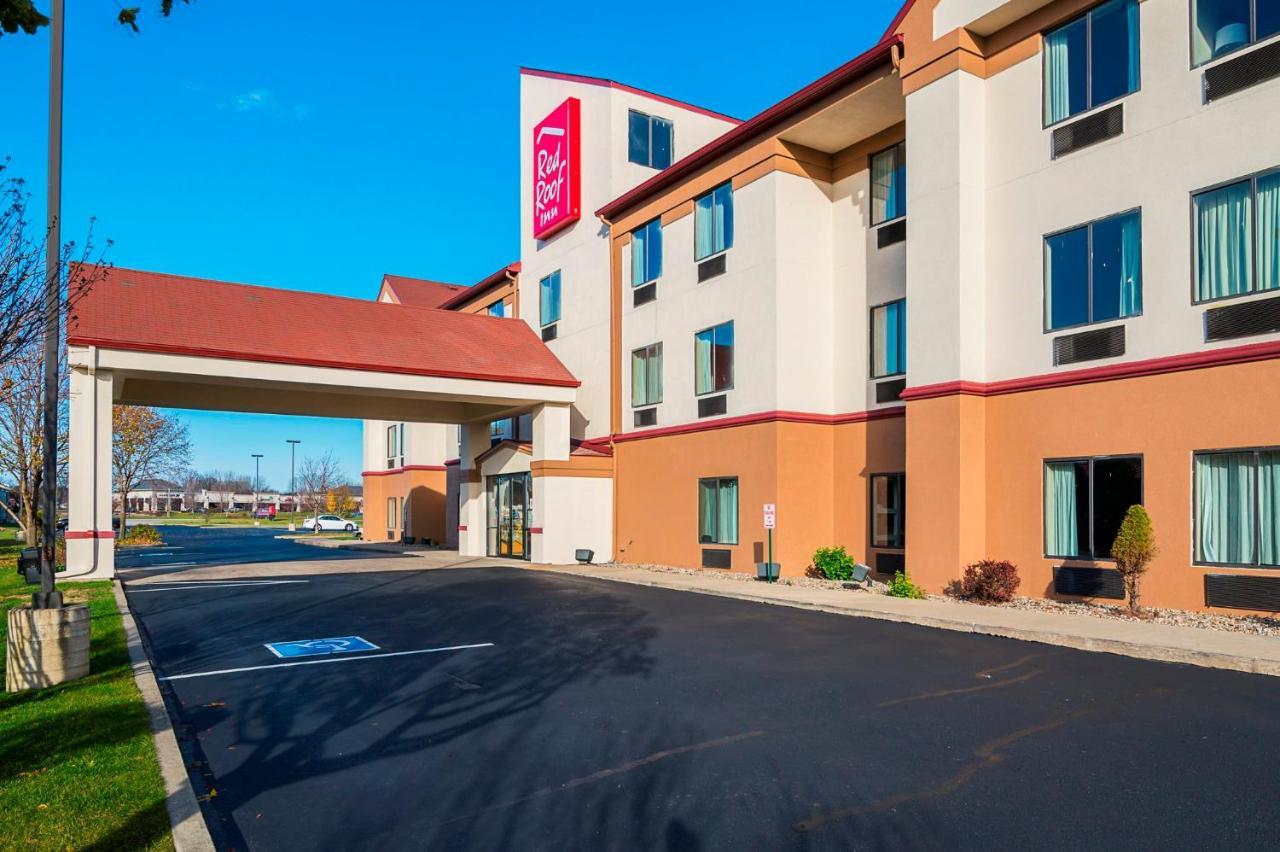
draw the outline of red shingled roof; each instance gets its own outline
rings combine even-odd
[[[79,301],[68,328],[68,343],[132,351],[146,351],[283,364],[333,367],[380,372],[577,387],[579,383],[526,323],[516,320],[133,270],[114,268]]]
[[[509,280],[515,280],[518,276],[521,269],[521,263],[517,261],[501,268],[472,286],[464,288],[435,307],[451,310],[476,298],[484,293]]]
[[[431,308],[436,308],[459,292],[467,290],[466,286],[396,275],[384,274],[383,283],[399,304]]]

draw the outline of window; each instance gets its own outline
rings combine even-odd
[[[404,448],[405,428],[404,422],[387,426],[386,445],[387,469],[404,466],[405,446]]]
[[[398,537],[395,534],[398,524],[397,501],[395,497],[389,497],[387,505],[387,519],[386,523],[388,540],[393,540]]]
[[[1270,449],[1195,453],[1193,463],[1195,562],[1205,564],[1280,567],[1280,447]]]
[[[1197,66],[1274,35],[1280,32],[1280,5],[1270,0],[1192,0],[1191,7],[1192,22],[1191,27],[1193,66]]]
[[[515,422],[514,418],[504,418],[504,419],[492,421],[490,425],[490,434],[491,446],[499,443],[505,440],[510,440],[515,439]]]
[[[1280,169],[1194,194],[1195,300],[1201,302],[1280,288]]]
[[[657,169],[664,169],[671,165],[673,144],[673,126],[671,121],[634,110],[628,110],[628,158],[630,162]]]
[[[1045,237],[1046,330],[1050,331],[1133,316],[1141,313],[1141,219],[1139,211],[1131,211]]]
[[[699,261],[729,249],[733,243],[733,196],[731,184],[726,183],[695,200],[695,232],[696,236],[695,259]]]
[[[1050,125],[1135,91],[1140,84],[1139,15],[1138,0],[1111,0],[1094,8],[1082,16],[1046,34],[1044,38],[1044,123]]]
[[[695,394],[700,395],[729,390],[733,385],[734,349],[734,327],[732,321],[695,333]]]
[[[505,317],[505,305],[503,301],[499,300],[488,306],[487,311],[487,315],[498,317]]]
[[[1142,503],[1143,462],[1140,456],[1127,456],[1046,461],[1044,474],[1045,556],[1051,558],[1090,558],[1109,559],[1112,545],[1128,508]]]
[[[558,270],[540,280],[540,323],[543,328],[559,321],[561,317],[561,274]]]
[[[905,544],[905,473],[900,473],[872,475],[870,479],[871,503],[871,546],[879,548],[903,548]]]
[[[699,542],[703,544],[738,544],[738,478],[733,478],[712,478],[700,479],[698,484]]]
[[[656,343],[632,352],[632,377],[631,394],[633,407],[641,407],[662,402],[662,343]]]
[[[906,212],[905,193],[906,189],[905,178],[905,141],[872,156],[871,161],[872,206],[870,223],[874,226],[904,216]]]
[[[662,270],[662,229],[660,220],[655,219],[632,232],[632,286],[636,287],[655,280],[660,277]]]
[[[904,374],[906,370],[906,317],[905,298],[871,309],[871,378],[875,379]]]

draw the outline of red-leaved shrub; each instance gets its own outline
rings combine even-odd
[[[1012,600],[1020,583],[1016,566],[1009,561],[983,560],[966,567],[963,578],[951,582],[944,591],[952,597],[984,603],[1002,603]]]

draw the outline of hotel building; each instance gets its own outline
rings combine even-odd
[[[530,325],[580,384],[566,420],[527,414],[462,426],[367,422],[365,434],[366,534],[456,542],[463,552],[565,562],[584,547],[598,559],[754,572],[766,553],[763,506],[776,506],[773,551],[784,575],[804,574],[817,547],[837,544],[885,575],[901,569],[934,593],[982,557],[1016,562],[1025,595],[1107,599],[1121,593],[1109,549],[1127,507],[1141,502],[1151,513],[1160,551],[1143,584],[1145,603],[1191,609],[1280,610],[1280,124],[1280,6],[1243,0],[911,0],[869,50],[745,122],[603,80],[531,70],[521,71],[521,258],[470,289],[387,276],[379,300],[491,314]],[[532,446],[567,429],[567,458],[534,458]]]

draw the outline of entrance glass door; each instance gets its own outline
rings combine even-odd
[[[529,559],[529,521],[531,517],[531,477],[529,473],[495,475],[488,477],[488,520],[487,525],[488,555],[521,559]]]

